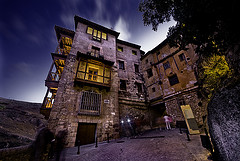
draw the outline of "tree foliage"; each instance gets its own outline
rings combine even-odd
[[[208,55],[214,53],[215,48],[213,48],[211,42],[214,41],[220,51],[220,52],[224,53],[229,46],[239,41],[240,35],[238,26],[236,21],[239,16],[239,10],[240,8],[236,0],[229,0],[227,1],[221,0],[159,0],[145,0],[140,3],[139,8],[140,11],[143,12],[143,20],[145,25],[152,25],[153,30],[157,30],[159,24],[170,21],[172,17],[177,22],[176,26],[171,27],[169,30],[168,36],[174,35],[174,44],[180,46],[178,47],[184,48],[188,44],[192,44],[197,45],[196,52],[200,54],[204,54]]]
[[[222,87],[223,81],[229,78],[231,78],[232,74],[224,55],[222,55],[221,55],[214,54],[207,58],[209,59],[204,59],[199,66],[201,67],[199,70],[199,78],[201,82],[202,86],[201,90],[203,91],[201,92],[206,94],[208,98],[211,98],[214,92],[218,89]]]

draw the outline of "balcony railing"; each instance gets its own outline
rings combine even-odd
[[[44,102],[44,106],[42,107],[47,108],[52,108],[52,107],[54,100],[52,97],[46,97],[45,101]]]
[[[50,72],[48,76],[47,82],[48,81],[59,81],[61,77],[61,74],[54,72]]]

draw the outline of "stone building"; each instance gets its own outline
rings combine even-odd
[[[158,127],[157,118],[165,113],[169,114],[173,118],[173,122],[179,121],[183,121],[184,119],[183,113],[180,106],[183,105],[190,105],[194,116],[199,127],[203,125],[203,121],[202,117],[206,112],[204,108],[202,108],[203,104],[201,100],[198,95],[198,90],[197,81],[195,73],[195,64],[198,58],[194,51],[194,47],[192,45],[188,45],[186,50],[182,50],[169,46],[168,39],[167,39],[161,43],[153,49],[145,54],[141,59],[142,62],[143,74],[145,81],[145,85],[147,89],[152,125]]]
[[[148,118],[147,107],[145,103],[145,96],[143,88],[143,79],[140,59],[141,55],[140,46],[135,44],[117,39],[120,33],[107,28],[77,16],[75,16],[75,32],[55,25],[58,44],[56,51],[52,54],[53,62],[46,80],[46,85],[48,88],[41,110],[48,120],[48,126],[56,134],[61,130],[68,130],[67,141],[69,147],[74,146],[80,140],[81,145],[85,144],[94,143],[96,138],[100,141],[106,140],[108,136],[111,138],[118,138],[120,134],[124,136],[130,136],[143,129],[149,128],[147,122]]]
[[[162,116],[165,112],[171,116],[174,121],[180,120],[184,120],[180,105],[189,104],[197,121],[198,125],[202,125],[202,116],[205,111],[201,108],[202,102],[198,97],[194,65],[197,59],[193,46],[189,45],[187,51],[169,47],[167,39],[152,50],[146,53],[140,50],[141,46],[118,39],[119,33],[113,30],[100,25],[77,16],[74,16],[75,31],[56,26],[55,28],[58,44],[55,52],[51,53],[53,60],[45,84],[48,88],[40,111],[48,120],[48,126],[56,134],[61,130],[68,130],[67,141],[69,147],[76,145],[79,140],[81,144],[95,143],[96,138],[100,141],[106,140],[108,136],[110,139],[117,138],[121,136],[128,136],[135,135],[144,130],[154,127],[158,127],[157,119]]]

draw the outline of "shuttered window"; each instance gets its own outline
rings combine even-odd
[[[100,94],[93,92],[86,91],[82,91],[81,93],[80,104],[79,110],[79,114],[92,115],[100,115],[101,107],[101,94]]]

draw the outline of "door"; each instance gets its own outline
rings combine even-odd
[[[181,107],[185,120],[186,123],[190,134],[198,134],[200,133],[198,127],[194,116],[191,108],[190,105],[181,105]]]
[[[97,124],[91,123],[78,123],[78,128],[77,132],[76,141],[75,145],[77,146],[78,144],[78,140],[80,141],[80,145],[84,145],[88,144],[95,143],[95,136],[96,128]]]

